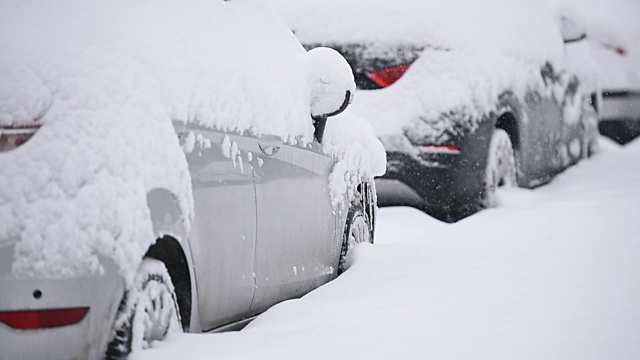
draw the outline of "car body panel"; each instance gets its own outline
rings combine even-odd
[[[630,91],[620,90],[616,91],[610,90],[603,90],[603,101],[601,109],[600,108],[601,121],[606,121],[627,120],[640,122],[640,91]]]
[[[256,242],[256,217],[255,196],[253,175],[250,164],[242,165],[239,157],[246,157],[247,152],[255,151],[257,147],[255,138],[207,130],[195,127],[188,128],[185,136],[195,136],[199,139],[191,152],[186,155],[192,178],[195,214],[188,240],[190,245],[195,269],[195,281],[201,330],[208,330],[242,318],[248,315],[255,288],[254,275],[254,258]],[[237,152],[231,153],[231,146],[237,146]]]
[[[339,257],[340,247],[336,240],[338,231],[335,227],[335,213],[331,205],[327,180],[333,165],[333,160],[322,153],[318,143],[313,147],[306,147],[283,144],[277,152],[270,156],[260,152],[253,160],[255,177],[258,218],[258,241],[256,249],[255,267],[257,289],[252,305],[252,311],[258,312],[281,300],[302,295],[332,278],[336,270],[336,261]]]
[[[68,279],[17,279],[10,275],[3,275],[0,279],[0,304],[3,311],[41,310],[80,307],[89,307],[89,311],[79,323],[55,328],[30,330],[16,330],[0,322],[0,358],[17,360],[46,359],[76,359],[101,358],[105,352],[113,320],[124,291],[124,282],[113,263],[106,259],[102,259],[104,273],[90,276],[85,276]],[[0,252],[13,251],[13,246],[0,249]],[[42,294],[38,299],[33,295],[35,290],[39,290]],[[96,292],[96,287],[102,291]]]

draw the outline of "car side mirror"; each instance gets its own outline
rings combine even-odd
[[[329,117],[337,115],[343,112],[352,101],[353,99],[353,94],[349,89],[345,95],[344,101],[338,110],[333,113],[320,116],[313,116],[312,114],[314,129],[315,127],[314,135],[315,139],[320,143],[322,143],[323,136],[327,121]]]
[[[560,28],[563,39],[565,44],[580,41],[587,37],[585,28],[578,23],[572,19],[564,16],[562,16],[560,20]]]
[[[327,118],[343,112],[353,100],[355,89],[355,84],[352,69],[343,56],[336,51],[332,49],[324,47],[319,47],[308,51],[306,55],[309,68],[310,100],[310,113],[314,122],[315,130],[314,136],[321,143]]]

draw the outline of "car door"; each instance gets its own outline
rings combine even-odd
[[[559,161],[558,151],[562,138],[562,110],[558,102],[551,96],[541,94],[531,93],[525,97],[524,110],[527,121],[523,121],[522,138],[527,140],[522,142],[520,167],[528,181],[528,186],[536,186],[549,180],[560,166]],[[553,89],[557,84],[553,83],[551,78],[545,78],[543,68],[543,76],[547,89]]]
[[[592,58],[591,49],[585,35],[577,38],[573,41],[565,42],[564,51],[567,65],[567,70],[570,80],[566,90],[563,105],[563,142],[565,148],[562,152],[565,166],[579,161],[582,157],[587,155],[587,149],[591,140],[590,125],[597,126],[590,123],[588,106],[592,106],[592,112],[596,110],[593,103],[597,89],[595,85],[595,71],[593,67]]]
[[[341,245],[341,234],[337,234],[335,217],[331,204],[328,185],[328,178],[333,166],[333,160],[322,153],[320,144],[316,142],[307,147],[282,144],[278,137],[263,137],[260,141],[261,152],[254,160],[258,222],[257,227],[258,237],[255,262],[257,288],[252,305],[252,312],[260,311],[281,300],[298,296],[324,283],[334,276]]]
[[[191,125],[181,134],[182,146],[185,151],[192,179],[195,213],[189,239],[192,251],[198,295],[199,319],[202,330],[208,330],[246,317],[249,311],[255,288],[254,273],[254,260],[256,241],[256,216],[254,180],[250,162],[251,152],[257,149],[256,139],[247,137],[199,128]]]

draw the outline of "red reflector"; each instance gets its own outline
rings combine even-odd
[[[367,74],[370,79],[380,86],[384,88],[389,86],[396,82],[406,72],[410,66],[409,64],[404,65],[388,68],[371,73]]]
[[[627,54],[627,50],[623,47],[608,43],[602,43],[604,47],[609,49],[613,51],[622,56],[624,56]]]
[[[458,154],[461,152],[460,151],[457,147],[448,145],[428,145],[424,146],[420,146],[420,150],[425,153],[440,154]]]
[[[10,151],[22,145],[30,139],[37,130],[38,130],[39,126],[31,126],[27,127],[4,128],[0,127],[0,153]]]
[[[89,310],[88,306],[81,308],[58,309],[46,310],[36,310],[18,311],[0,312],[0,322],[1,322],[13,328],[21,330],[26,330],[58,327],[70,325],[80,322],[85,317]]]

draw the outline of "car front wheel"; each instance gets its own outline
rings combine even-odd
[[[357,202],[350,207],[345,228],[340,258],[339,263],[338,274],[340,274],[348,269],[351,264],[351,260],[350,256],[353,249],[357,245],[361,243],[373,243],[373,229],[371,225],[371,221],[368,215],[365,211],[361,203]]]
[[[516,170],[514,153],[511,141],[506,131],[496,128],[493,133],[490,142],[484,184],[484,192],[481,203],[486,208],[496,206],[496,196],[495,198],[496,189],[501,186],[507,186],[511,187],[516,185]]]
[[[107,349],[106,359],[126,359],[130,351],[148,348],[153,341],[164,340],[170,331],[181,331],[179,312],[174,287],[168,272],[163,262],[150,258],[144,258],[132,283],[126,292],[120,305],[115,319],[110,342]]]

